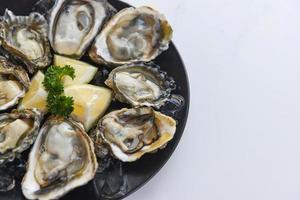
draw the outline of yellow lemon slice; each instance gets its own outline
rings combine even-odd
[[[44,88],[42,83],[44,79],[44,74],[40,71],[38,71],[32,79],[31,82],[29,89],[20,103],[18,108],[21,109],[29,109],[36,108],[40,110],[42,112],[47,112],[47,96],[48,94]]]
[[[74,110],[71,115],[74,119],[83,123],[86,130],[87,131],[94,125],[105,112],[111,102],[112,98],[112,94],[111,90],[106,88],[92,85],[88,84],[81,84],[69,86],[65,88],[64,92],[66,96],[72,96],[74,100]]]
[[[78,84],[89,83],[93,78],[97,72],[97,67],[92,66],[87,63],[69,58],[57,55],[55,55],[54,58],[54,65],[58,66],[63,67],[66,65],[69,65],[74,68],[75,72],[75,77],[73,80],[69,77],[67,77],[67,76],[63,78],[64,84],[66,86]]]

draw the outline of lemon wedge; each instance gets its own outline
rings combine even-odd
[[[67,58],[60,56],[55,56],[55,65],[65,66],[66,65],[71,65],[75,70],[76,78],[73,80],[67,77],[64,81],[64,95],[73,97],[74,101],[74,110],[71,115],[75,120],[82,122],[87,132],[104,113],[110,104],[112,99],[112,94],[111,90],[106,88],[92,85],[86,83],[90,81],[94,76],[97,71],[97,68],[88,65],[88,64],[75,60]],[[47,96],[48,94],[43,85],[43,81],[45,76],[41,71],[38,71],[31,81],[29,89],[22,100],[18,108],[21,109],[32,108],[36,108],[45,113],[47,112]]]
[[[74,68],[75,72],[75,77],[73,80],[69,77],[64,77],[63,80],[65,86],[88,83],[91,81],[97,72],[97,67],[92,66],[87,63],[69,58],[63,56],[55,55],[54,58],[54,65],[62,67],[64,67],[65,65],[69,65]]]
[[[111,90],[106,88],[92,85],[88,84],[81,84],[69,86],[65,88],[64,92],[66,96],[72,96],[74,100],[74,110],[71,115],[75,120],[82,122],[87,132],[94,124],[95,124],[104,113],[110,104],[112,99],[112,94]]]
[[[44,88],[42,83],[44,79],[44,74],[40,71],[39,70],[33,78],[32,77],[31,83],[29,89],[20,103],[18,108],[21,109],[29,109],[36,108],[40,110],[42,112],[47,112],[47,96],[48,94]]]

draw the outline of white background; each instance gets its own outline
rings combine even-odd
[[[162,171],[140,190],[128,198],[128,200],[277,200],[296,200],[300,198],[300,66],[300,0],[126,0],[132,5],[152,5],[167,15],[175,31],[174,40],[183,57],[190,77],[191,93],[191,109],[186,130],[177,150]]]

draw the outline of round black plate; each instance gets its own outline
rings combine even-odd
[[[160,68],[165,71],[176,80],[177,89],[172,93],[181,95],[185,99],[185,103],[183,107],[175,116],[175,118],[178,122],[177,130],[174,139],[169,143],[165,149],[161,150],[154,154],[147,154],[139,160],[133,163],[122,163],[114,160],[108,169],[96,176],[95,179],[84,186],[76,189],[61,199],[68,200],[80,200],[85,199],[89,200],[98,199],[122,199],[138,189],[144,184],[160,170],[170,157],[174,151],[183,133],[188,115],[189,103],[189,86],[187,74],[183,63],[178,52],[172,42],[169,49],[169,50],[160,55],[154,62],[162,67]],[[30,13],[37,0],[7,0],[1,1],[0,10],[1,15],[3,14],[5,9],[8,8],[18,15],[26,15]],[[18,180],[15,188],[11,191],[3,193],[0,193],[0,200],[18,200],[25,199],[20,188],[20,180]],[[114,0],[110,0],[110,2],[115,8],[119,10],[129,6],[128,4]],[[119,107],[119,105],[113,107]]]

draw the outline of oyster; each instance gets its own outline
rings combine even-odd
[[[41,113],[34,109],[28,109],[26,110],[15,110],[10,113],[5,113],[0,115],[0,164],[6,161],[10,161],[14,159],[16,155],[20,153],[29,148],[34,141],[38,133],[38,132],[42,118]]]
[[[175,83],[173,79],[167,76],[165,72],[160,71],[159,66],[150,63],[146,64],[142,63],[133,63],[133,64],[121,66],[116,68],[110,73],[108,79],[104,82],[107,86],[113,89],[115,98],[122,102],[130,104],[135,107],[144,106],[150,106],[154,107],[159,108],[166,102],[169,97],[171,92],[175,87]]]
[[[87,48],[93,40],[99,31],[102,26],[104,22],[110,15],[111,11],[111,7],[106,0],[56,0],[56,1],[50,13],[49,18],[49,24],[50,28],[49,33],[49,38],[52,48],[59,54],[78,58],[82,56]]]
[[[22,68],[9,62],[3,57],[0,56],[0,110],[5,110],[13,106],[18,103],[19,99],[23,97],[28,89],[29,87],[29,83],[30,81],[26,71]]]
[[[124,9],[111,18],[97,37],[89,53],[91,59],[95,62],[101,64],[108,64],[117,65],[128,64],[137,61],[142,61],[147,62],[152,60],[158,56],[162,52],[168,49],[170,41],[172,37],[172,29],[165,17],[157,11],[149,7],[141,7],[139,8],[128,8]]]
[[[51,57],[50,46],[48,40],[48,27],[46,19],[40,14],[35,12],[32,13],[28,16],[16,16],[10,11],[6,9],[4,16],[1,18],[0,27],[0,38],[2,47],[13,57],[22,62],[26,65],[30,73],[34,73],[38,69],[43,68],[47,66],[51,63]]]
[[[93,178],[98,166],[94,150],[93,142],[85,132],[82,125],[68,118],[55,117],[51,116],[44,124],[40,131],[37,139],[30,153],[27,170],[22,183],[22,191],[26,198],[31,199],[40,199],[44,200],[57,199],[59,198],[71,190],[85,184]]]
[[[92,135],[95,145],[97,157],[103,157],[103,147],[108,146],[113,156],[124,162],[131,162],[135,161],[147,153],[153,152],[161,148],[164,148],[169,141],[173,138],[176,130],[176,122],[174,119],[152,109],[147,107],[140,108],[136,108],[128,109],[126,108],[109,113],[100,120],[97,127]]]

